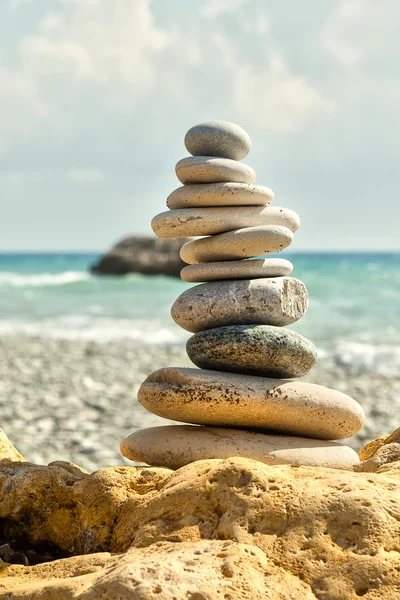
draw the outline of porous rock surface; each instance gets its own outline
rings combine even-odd
[[[13,445],[4,432],[0,428],[0,461],[6,460],[15,461],[24,461],[24,459],[17,449]]]
[[[218,540],[177,543],[169,542],[156,543],[148,548],[131,549],[127,553],[112,555],[105,553],[76,557],[32,568],[27,576],[20,568],[11,566],[5,580],[0,578],[0,598],[2,588],[11,583],[13,591],[12,600],[31,598],[38,600],[143,600],[151,599],[168,600],[244,599],[251,598],[270,600],[311,600],[316,598],[308,586],[282,568],[275,566],[262,551],[252,545]]]
[[[400,596],[400,507],[399,502],[400,462],[381,462],[376,472],[355,472],[285,465],[272,467],[243,458],[199,461],[174,472],[163,469],[136,467],[115,467],[89,474],[69,463],[53,463],[47,467],[5,460],[0,465],[0,534],[23,538],[33,543],[53,541],[64,554],[85,554],[30,567],[0,563],[0,599],[73,600],[122,600],[134,598],[248,599],[301,600],[358,600],[397,600]]]

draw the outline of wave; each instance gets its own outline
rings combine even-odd
[[[34,337],[105,342],[129,341],[136,342],[140,345],[155,345],[159,344],[176,345],[183,345],[186,341],[190,334],[178,328],[174,324],[170,326],[156,321],[104,318],[99,318],[94,315],[76,315],[71,315],[45,319],[40,321],[6,320],[0,320],[0,335],[7,335],[20,334]]]
[[[0,286],[21,287],[31,287],[54,286],[66,285],[77,282],[89,280],[92,277],[89,273],[70,271],[54,274],[50,273],[30,274],[24,274],[13,272],[0,272]]]
[[[319,350],[319,357],[321,362],[335,365],[343,367],[353,372],[362,373],[372,373],[385,376],[400,375],[400,345],[368,342],[348,341],[342,341],[337,342],[331,347],[325,347]]]
[[[119,342],[129,342],[141,347],[163,345],[183,347],[191,334],[164,320],[117,318],[100,316],[99,307],[93,305],[94,310],[89,314],[71,314],[37,320],[5,320],[0,320],[0,335],[20,335],[41,338],[53,338],[82,341],[96,341],[100,343]],[[318,344],[319,364],[324,365],[341,367],[352,373],[371,373],[384,376],[400,376],[400,345],[395,343],[349,341],[343,340]]]

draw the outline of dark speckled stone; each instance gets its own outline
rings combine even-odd
[[[233,325],[206,330],[195,334],[188,340],[186,348],[189,357],[195,365],[203,369],[207,369],[267,377],[280,378],[290,378],[303,376],[313,367],[317,360],[317,352],[315,346],[308,340],[299,334],[284,328],[265,325]]]

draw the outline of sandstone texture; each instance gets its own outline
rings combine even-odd
[[[399,462],[387,462],[374,473],[355,472],[312,467],[272,466],[243,458],[232,458],[227,460],[209,460],[193,463],[175,472],[164,469],[136,467],[118,467],[105,469],[89,475],[74,465],[55,463],[48,467],[19,462],[0,464],[0,513],[2,533],[33,543],[47,543],[50,538],[62,555],[85,554],[30,567],[0,563],[0,597],[9,600],[127,600],[133,598],[200,599],[343,600],[397,600],[400,596],[400,555],[398,550],[400,533]]]
[[[383,436],[367,444],[361,450],[359,454],[361,460],[361,464],[357,466],[357,470],[368,472],[378,472],[384,465],[400,461],[400,427],[393,432],[393,433],[388,436]]]
[[[280,567],[276,567],[266,556],[264,552],[251,544],[243,544],[228,540],[205,540],[184,543],[164,542],[156,543],[147,548],[133,548],[123,554],[113,555],[106,553],[75,557],[49,564],[32,567],[28,573],[15,565],[8,567],[6,575],[0,581],[0,598],[10,597],[1,594],[1,590],[12,591],[12,600],[31,598],[38,600],[165,600],[244,599],[253,598],[271,600],[311,600],[315,598],[309,586]]]
[[[24,459],[17,449],[13,445],[4,432],[0,428],[0,461],[6,460],[13,461],[24,461]]]
[[[289,246],[293,239],[293,232],[286,227],[275,225],[263,225],[257,226],[249,227],[187,242],[181,247],[180,255],[183,261],[190,264],[251,258],[270,253],[278,252]]]
[[[98,262],[91,267],[92,272],[99,275],[125,275],[131,273],[138,273],[148,275],[164,275],[176,277],[180,277],[180,271],[185,265],[179,254],[180,249],[187,239],[160,239],[155,237],[139,236],[127,237],[121,241],[101,258]]]
[[[194,364],[202,369],[212,369],[264,377],[283,378],[301,377],[310,371],[317,361],[317,351],[314,345],[306,338],[297,333],[284,328],[262,325],[236,325],[215,328],[197,333],[189,339],[186,345],[187,354]]]
[[[215,281],[229,279],[248,279],[272,277],[283,276],[289,275],[293,269],[293,264],[285,259],[272,258],[268,259],[262,259],[231,261],[226,261],[203,263],[185,266],[181,272],[181,277],[184,281],[191,282],[198,282]]]
[[[173,191],[167,198],[167,206],[171,209],[177,209],[203,207],[232,206],[264,206],[269,204],[274,198],[274,194],[272,190],[266,186],[246,184],[235,182],[219,182],[221,183],[203,184],[193,184],[189,186],[182,186]]]
[[[217,281],[197,285],[182,293],[176,300],[171,309],[171,314],[176,323],[184,329],[193,333],[207,329],[228,325],[261,324],[279,326],[284,326],[295,322],[305,314],[308,306],[308,295],[305,285],[299,280],[289,277]]]
[[[194,126],[189,129],[185,136],[184,143],[189,153],[195,156],[214,156],[240,160],[244,158],[250,150],[251,144],[250,138],[246,131],[239,126],[233,123],[225,121],[208,121]]]
[[[249,166],[240,162],[225,158],[220,158],[205,156],[193,156],[179,160],[175,169],[177,176],[181,183],[186,184],[211,183],[224,182],[235,182],[249,184],[253,184],[255,179],[255,171]]]
[[[243,228],[264,225],[277,225],[286,227],[293,232],[299,227],[300,221],[298,216],[293,210],[276,207],[268,207],[246,206],[242,207],[225,207],[193,208],[170,210],[156,215],[152,220],[151,225],[154,232],[159,238],[189,237],[213,235]]]
[[[354,399],[338,391],[314,384],[297,381],[271,379],[201,369],[168,367],[154,372],[142,384],[138,393],[138,400],[146,409],[160,416],[173,420],[205,425],[238,427],[292,434],[292,435],[332,440],[347,438],[361,429],[365,418],[362,408]]]

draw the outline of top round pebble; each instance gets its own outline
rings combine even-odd
[[[249,135],[239,126],[233,123],[225,121],[207,121],[194,126],[186,133],[184,141],[186,149],[194,156],[212,156],[232,159],[235,160],[242,160],[249,152],[251,145],[251,141]]]

